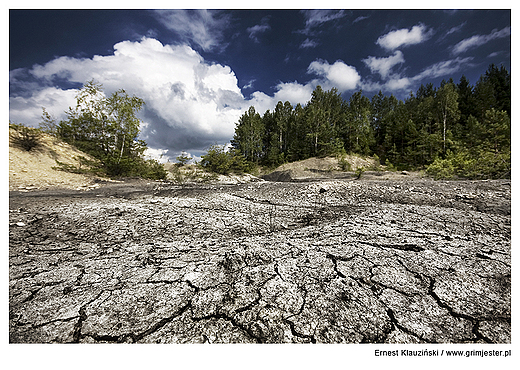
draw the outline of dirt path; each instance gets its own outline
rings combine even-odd
[[[438,182],[417,179],[413,180],[339,180],[299,183],[258,182],[231,186],[215,185],[179,186],[161,183],[114,184],[87,191],[10,192],[9,299],[9,342],[46,342],[257,343],[313,342],[318,343],[511,343],[511,181]]]

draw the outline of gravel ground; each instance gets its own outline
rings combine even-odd
[[[511,180],[483,181],[464,181],[340,179],[304,182],[257,182],[235,185],[175,185],[167,183],[137,181],[104,185],[87,191],[59,190],[10,192],[9,213],[9,342],[14,343],[419,343],[511,343]]]

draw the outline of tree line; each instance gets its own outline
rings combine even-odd
[[[397,169],[423,169],[437,177],[451,177],[455,175],[473,178],[510,176],[510,148],[511,84],[509,72],[502,66],[498,67],[492,63],[473,87],[464,75],[457,84],[451,79],[442,81],[437,88],[431,83],[421,85],[415,94],[411,92],[408,98],[400,100],[393,95],[387,96],[380,91],[371,98],[366,97],[361,90],[355,92],[346,102],[335,88],[325,91],[318,85],[313,92],[310,100],[304,107],[300,104],[293,106],[290,101],[278,102],[273,111],[268,110],[261,116],[252,106],[239,118],[231,144],[236,153],[245,157],[247,162],[271,167],[316,156],[343,155],[347,153],[378,157],[382,163]]]

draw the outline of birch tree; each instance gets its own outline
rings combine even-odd
[[[441,126],[442,124],[442,131],[443,153],[446,153],[446,134],[449,124],[455,124],[458,120],[460,116],[460,112],[458,106],[458,95],[456,86],[452,83],[446,83],[437,90],[436,97],[437,119]]]

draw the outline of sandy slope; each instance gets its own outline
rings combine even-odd
[[[27,190],[44,189],[53,187],[57,187],[73,189],[86,189],[97,186],[95,182],[96,177],[70,173],[54,169],[52,168],[57,166],[56,160],[68,164],[79,166],[78,157],[81,156],[93,161],[93,158],[68,144],[61,141],[49,135],[44,134],[41,140],[41,146],[30,151],[26,151],[15,146],[10,135],[15,132],[10,128],[9,151],[9,190]]]

